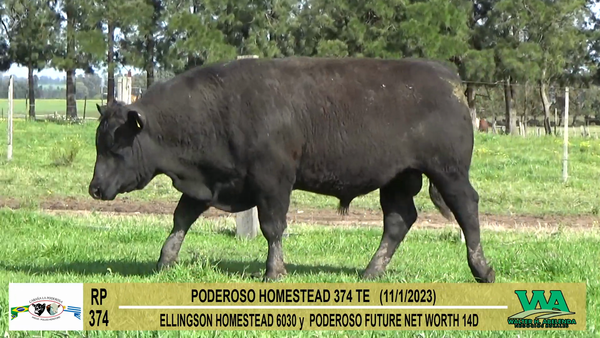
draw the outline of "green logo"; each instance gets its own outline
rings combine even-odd
[[[516,290],[515,293],[517,296],[523,311],[508,317],[507,321],[509,325],[514,325],[515,328],[567,328],[571,325],[577,324],[575,319],[556,319],[553,317],[561,316],[572,315],[576,312],[571,312],[566,302],[562,291],[558,290],[550,290],[550,298],[546,298],[546,294],[544,290],[533,290],[529,299],[526,290]],[[527,317],[536,315],[534,319],[527,319]]]

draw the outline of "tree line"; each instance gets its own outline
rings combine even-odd
[[[45,76],[41,76],[33,75],[34,96],[38,99],[64,99],[66,95],[65,80],[60,78],[53,78]],[[76,86],[76,99],[102,99],[102,80],[100,76],[96,74],[76,76],[75,80]],[[14,77],[14,99],[29,99],[29,94],[28,87],[29,83],[27,78],[18,77]],[[8,94],[8,86],[9,76],[0,73],[0,98],[6,99]]]
[[[15,63],[29,68],[29,96],[34,104],[35,94],[33,71],[51,67],[67,72],[65,89],[67,116],[77,117],[75,70],[81,69],[90,74],[100,66],[107,68],[108,101],[114,100],[115,70],[120,66],[131,66],[145,71],[145,87],[152,85],[158,72],[177,74],[196,66],[249,54],[265,58],[293,56],[363,57],[393,58],[422,57],[443,61],[455,68],[466,83],[465,95],[473,116],[477,113],[479,97],[477,93],[487,86],[499,84],[503,90],[508,133],[516,133],[515,100],[524,84],[534,85],[536,100],[540,102],[546,132],[550,133],[551,102],[549,92],[553,86],[586,87],[600,82],[598,67],[600,55],[600,19],[592,10],[599,0],[260,0],[5,0],[0,3],[1,28],[4,32],[0,38],[0,71]],[[29,116],[36,116],[33,104]]]

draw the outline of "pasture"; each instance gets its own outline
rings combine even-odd
[[[66,101],[62,99],[38,99],[36,102],[36,116],[42,117],[46,115],[52,115],[56,112],[59,116],[64,116],[66,108]],[[86,112],[86,117],[97,117],[98,115],[95,103],[101,104],[101,100],[93,100],[89,99],[87,103],[83,100],[77,100],[78,117],[83,118],[84,108]],[[14,99],[14,116],[23,117],[28,114],[29,109],[28,104],[25,99]],[[0,99],[0,117],[6,118],[7,115],[8,99]]]
[[[111,216],[88,213],[77,214],[45,214],[38,211],[20,210],[16,211],[0,210],[0,217],[5,249],[0,252],[0,279],[5,281],[40,282],[244,282],[258,281],[251,274],[262,271],[267,248],[263,239],[241,240],[234,237],[234,223],[232,219],[199,220],[191,230],[182,249],[180,263],[172,270],[155,274],[151,272],[161,245],[170,228],[170,216],[163,215]],[[562,228],[502,230],[484,226],[482,237],[489,256],[497,272],[497,282],[587,282],[587,331],[568,334],[574,337],[597,337],[600,323],[600,268],[597,263],[600,252],[600,232]],[[378,244],[381,233],[381,226],[330,227],[306,224],[295,224],[289,229],[290,236],[283,241],[289,273],[284,282],[361,282],[359,276]],[[410,231],[380,282],[428,282],[473,283],[465,258],[465,247],[450,229],[418,229]],[[354,336],[377,337],[381,336],[418,337],[419,332],[276,332],[253,333],[249,332],[137,333],[131,336],[151,337],[166,336],[184,337],[201,336],[284,336],[317,337],[326,336],[343,337]],[[511,337],[563,337],[562,332],[530,333],[523,331],[502,335]],[[474,332],[423,332],[424,337],[471,337]],[[5,287],[0,293],[2,311],[6,310],[8,293]],[[85,337],[113,337],[117,333],[86,333]],[[497,337],[499,332],[477,332],[478,337]],[[0,322],[0,332],[7,331],[7,315]],[[11,338],[26,335],[11,332]]]
[[[4,249],[0,251],[0,281],[28,282],[256,282],[252,274],[263,271],[267,248],[262,236],[254,240],[236,240],[234,219],[211,210],[193,226],[182,248],[179,265],[169,272],[152,273],[163,242],[171,228],[171,215],[179,196],[166,177],[158,177],[144,190],[130,193],[111,202],[93,201],[87,192],[95,157],[94,138],[96,121],[72,125],[15,120],[13,160],[6,162],[6,120],[0,130],[0,220]],[[473,184],[479,193],[482,224],[482,241],[488,257],[496,270],[497,282],[585,282],[587,286],[587,330],[569,335],[577,337],[595,337],[599,335],[600,313],[600,218],[598,180],[600,176],[600,139],[575,137],[570,138],[569,182],[562,184],[562,137],[512,137],[477,133],[471,175]],[[289,214],[291,235],[283,242],[289,274],[283,282],[356,282],[378,245],[382,231],[377,191],[353,201],[348,216],[335,215],[337,200],[295,190]],[[474,283],[465,258],[465,245],[458,240],[455,226],[443,220],[434,209],[425,188],[417,197],[419,219],[398,250],[381,282],[429,282]],[[319,336],[482,337],[562,337],[565,333],[516,331],[508,333],[490,332],[347,332],[277,332],[278,336]],[[274,332],[197,332],[165,333],[130,333],[142,337],[173,336],[273,336]],[[116,333],[72,333],[68,336],[103,337],[121,336]],[[0,311],[7,311],[8,288],[0,291]],[[8,331],[8,315],[0,320],[0,334]],[[10,333],[10,337],[38,337],[41,333]],[[88,101],[88,110],[96,107]],[[44,332],[44,338],[56,335]]]

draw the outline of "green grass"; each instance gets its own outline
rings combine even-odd
[[[36,116],[49,115],[56,113],[61,116],[65,116],[66,106],[66,100],[62,99],[38,99],[36,102]],[[96,107],[96,103],[101,104],[101,100],[97,100],[87,99],[87,106],[83,100],[77,100],[78,117],[83,117],[84,107],[86,112],[86,117],[97,117],[98,115]],[[17,116],[22,116],[28,114],[29,109],[28,104],[25,99],[14,99],[14,114]],[[8,111],[8,99],[0,99],[0,111],[3,111],[3,117],[6,118]]]
[[[600,177],[600,140],[589,138],[570,138],[569,182],[562,184],[562,138],[550,137],[512,137],[487,134],[477,134],[471,174],[472,182],[480,196],[480,212],[502,214],[560,215],[565,214],[599,215],[600,191],[596,183]],[[54,196],[88,198],[87,187],[92,176],[95,157],[94,135],[97,124],[94,120],[82,125],[63,125],[47,122],[30,122],[16,120],[14,124],[14,136],[13,161],[6,163],[6,127],[0,128],[0,196],[9,196],[23,200],[25,204],[37,203],[38,199]],[[148,201],[160,200],[177,201],[180,195],[172,186],[170,180],[164,176],[159,176],[142,191],[136,191],[118,198]],[[295,190],[292,201],[294,207],[335,208],[339,202],[333,198]],[[353,201],[351,208],[379,209],[378,190]],[[429,211],[435,210],[425,187],[417,197],[418,209]],[[76,152],[73,161],[58,165],[70,152]]]
[[[257,282],[250,274],[263,271],[267,248],[265,240],[261,237],[254,240],[240,240],[233,237],[234,221],[230,218],[216,221],[198,220],[189,233],[182,248],[179,265],[172,270],[156,274],[152,272],[161,247],[171,227],[171,218],[167,216],[144,216],[110,217],[91,214],[87,216],[52,216],[34,211],[0,209],[0,230],[3,235],[3,248],[0,252],[0,279],[6,287],[8,282],[165,282],[169,283],[230,282]],[[556,232],[493,231],[485,229],[482,234],[484,248],[496,271],[498,283],[517,282],[587,282],[587,331],[568,334],[575,337],[597,337],[600,320],[600,233],[596,230],[584,232],[563,229]],[[288,273],[283,283],[362,282],[359,275],[369,261],[380,240],[381,228],[344,228],[291,225],[289,238],[283,240]],[[459,242],[451,229],[443,230],[412,229],[398,250],[381,282],[422,283],[474,283],[466,261],[464,244]],[[332,332],[287,333],[286,336],[383,336],[416,337],[418,332]],[[427,332],[424,337],[466,337],[470,336],[497,337],[499,332]],[[561,337],[565,334],[558,332],[536,333],[514,331],[500,335],[507,337]],[[253,333],[220,332],[218,336],[271,336],[273,332]],[[7,313],[8,288],[0,288],[0,312]],[[0,333],[7,331],[8,318],[5,314],[0,321]],[[113,333],[89,333],[89,337],[117,336]],[[134,336],[154,337],[156,333],[145,332]],[[186,337],[202,335],[198,332],[181,334]],[[26,334],[10,332],[11,337],[20,337]],[[176,332],[171,334],[161,332],[160,336],[178,336]]]

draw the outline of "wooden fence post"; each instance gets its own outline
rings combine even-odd
[[[568,137],[569,129],[568,131],[569,109],[569,88],[567,87],[565,88],[564,121],[564,130],[563,153],[563,172],[562,174],[563,178],[563,182],[566,182],[568,178]]]
[[[117,93],[116,91],[116,93],[115,100],[120,101],[122,101],[123,94],[122,93],[122,77],[120,77],[116,79],[116,83],[115,85]]]
[[[555,121],[554,131],[555,135],[558,135],[558,123],[559,123],[558,119],[557,108],[554,108],[554,123]]]
[[[12,74],[9,79],[8,96],[8,128],[7,132],[8,136],[7,143],[7,159],[9,162],[12,158],[13,148],[13,124],[14,102],[14,77]]]
[[[84,102],[83,117],[83,122],[85,122],[86,116],[87,100],[87,94],[84,98]]]
[[[236,236],[240,237],[244,237],[250,239],[254,238],[258,235],[259,223],[258,216],[258,212],[256,207],[252,208],[252,209],[242,212],[236,214]],[[236,57],[239,59],[258,58],[258,55],[244,55]]]

